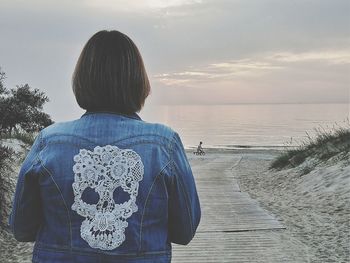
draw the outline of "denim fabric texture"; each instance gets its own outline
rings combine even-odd
[[[137,114],[126,115],[112,112],[97,112],[87,111],[78,119],[72,121],[56,123],[40,131],[24,161],[20,170],[11,214],[9,220],[11,230],[18,241],[35,243],[33,254],[33,262],[68,262],[76,263],[115,262],[171,262],[171,243],[188,244],[194,236],[201,217],[200,205],[192,172],[181,140],[177,132],[165,125],[146,122]],[[126,220],[125,239],[118,247],[108,250],[92,247],[81,235],[81,228],[85,218],[72,209],[75,196],[72,185],[75,179],[73,168],[75,161],[74,157],[83,149],[93,151],[96,146],[103,147],[107,145],[116,146],[120,149],[130,149],[138,154],[143,164],[143,177],[138,183],[136,202],[137,209]],[[82,194],[83,201],[89,204],[97,204],[100,198],[94,189],[87,187]],[[127,200],[123,188],[117,187],[113,194],[113,199],[116,204],[120,204]]]

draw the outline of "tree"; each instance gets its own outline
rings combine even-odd
[[[37,89],[32,89],[28,84],[17,86],[13,89],[7,89],[4,85],[5,73],[0,69],[0,132],[6,132],[11,133],[16,130],[23,130],[26,132],[33,132],[38,131],[47,126],[53,123],[49,115],[43,112],[43,105],[49,100],[45,93]]]

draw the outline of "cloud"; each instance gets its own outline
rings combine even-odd
[[[350,64],[350,50],[331,50],[329,51],[322,51],[314,52],[316,51],[298,53],[286,52],[284,52],[276,53],[270,56],[269,59],[277,61],[286,62],[304,62],[317,61],[330,64]]]
[[[144,0],[140,1],[120,0],[88,0],[83,3],[90,8],[98,8],[104,10],[111,10],[121,12],[132,12],[130,13],[138,12],[160,11],[163,9],[175,7],[180,7],[188,5],[201,4],[203,0]]]
[[[349,63],[350,65],[350,50],[329,50],[327,51],[315,51],[298,53],[288,52],[278,52],[270,54],[265,54],[255,57],[236,60],[221,61],[212,63],[198,67],[188,66],[189,69],[185,71],[163,73],[154,75],[154,79],[165,85],[182,85],[193,86],[197,83],[203,81],[232,80],[238,80],[242,77],[254,79],[262,76],[263,75],[269,75],[271,76],[281,74],[281,70],[288,71],[296,67],[300,67],[300,63],[304,63],[308,63],[308,68],[312,62],[316,68],[325,67],[335,65],[344,65],[345,69]],[[295,67],[295,63],[299,63],[299,64]],[[306,70],[303,66],[301,70]]]
[[[277,70],[283,68],[283,67],[271,64],[271,63],[260,61],[256,61],[249,59],[243,59],[241,60],[232,60],[224,62],[218,62],[196,68],[190,67],[191,69],[185,71],[165,73],[154,75],[155,80],[157,80],[162,83],[166,85],[177,85],[181,84],[190,85],[193,81],[192,85],[195,85],[195,82],[208,81],[227,80],[234,79],[241,76],[249,77],[253,78],[269,72],[273,70]]]

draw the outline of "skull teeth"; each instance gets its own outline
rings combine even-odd
[[[98,226],[101,231],[105,231],[106,230],[108,226],[106,217],[103,216],[99,221]]]

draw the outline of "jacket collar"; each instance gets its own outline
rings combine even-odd
[[[113,114],[123,116],[129,118],[140,120],[142,120],[140,116],[136,113],[129,114],[129,115],[122,113],[110,111],[91,111],[87,110],[81,117],[88,115],[95,114]]]

